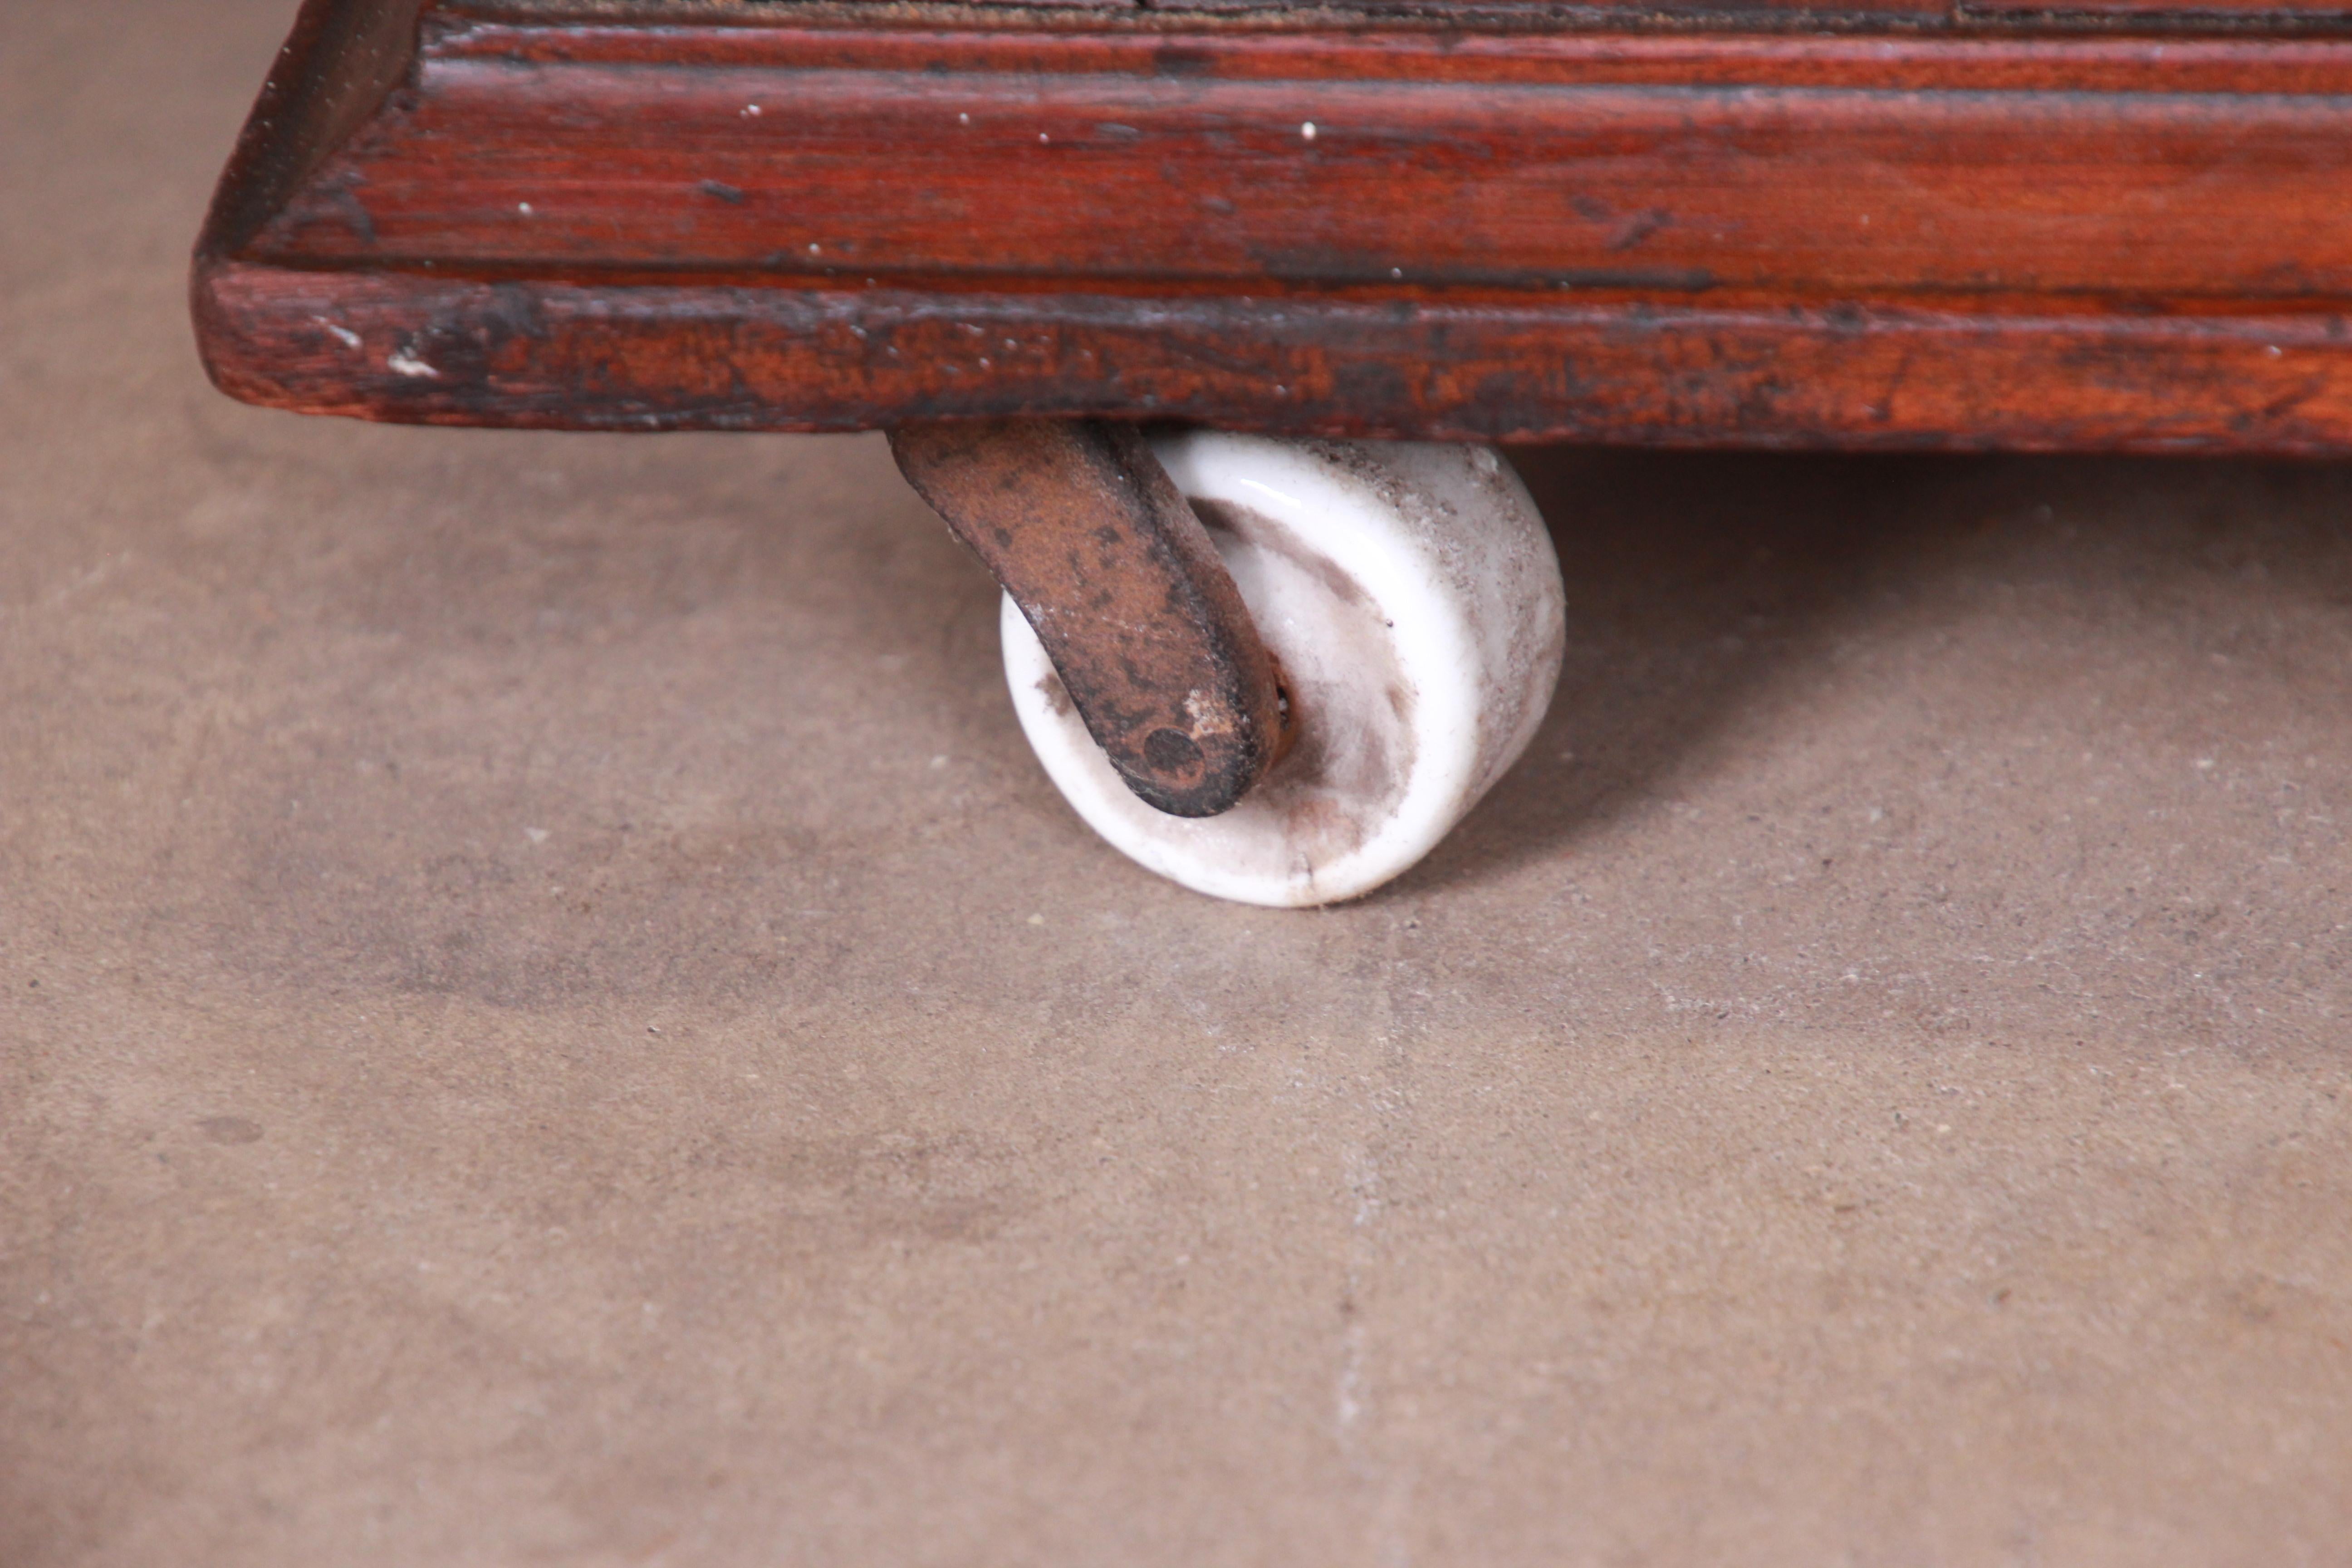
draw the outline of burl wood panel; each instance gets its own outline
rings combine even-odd
[[[401,68],[320,37],[382,35],[396,6],[312,0],[310,51],[281,76],[378,84],[367,114],[264,115],[238,166],[280,171],[266,200],[234,169],[197,271],[200,333],[221,384],[258,402],[382,417],[535,425],[843,428],[964,415],[1106,414],[1326,433],[1597,437],[1701,443],[2337,449],[2352,442],[2352,43],[2326,38],[1631,34],[1118,16],[1054,20],[769,5],[539,19],[511,5],[429,6]]]

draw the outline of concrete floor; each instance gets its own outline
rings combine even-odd
[[[997,681],[991,585],[899,484],[875,439],[537,437],[310,423],[231,405],[203,383],[183,320],[182,259],[212,176],[291,9],[283,0],[13,1],[0,11],[0,1564],[2247,1563],[2342,1563],[2352,1531],[2352,468],[2107,461],[1786,459],[1523,453],[1568,563],[1572,643],[1558,707],[1529,759],[1423,869],[1360,906],[1287,916],[1214,904],[1152,880],[1088,838],[1028,759]]]

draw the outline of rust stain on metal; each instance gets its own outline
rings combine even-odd
[[[1284,748],[1285,708],[1276,668],[1202,523],[1131,425],[1100,421],[1010,419],[915,424],[892,430],[892,451],[908,481],[985,563],[1034,628],[1087,729],[1136,795],[1160,810],[1181,816],[1209,816],[1231,808],[1261,778]]]

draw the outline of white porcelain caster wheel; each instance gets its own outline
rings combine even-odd
[[[1524,750],[1545,713],[1557,679],[1564,644],[1563,596],[1556,554],[1526,489],[1498,454],[1486,447],[1287,440],[1195,432],[1154,441],[1154,452],[1209,528],[1264,640],[1279,663],[1298,721],[1298,741],[1240,804],[1219,816],[1189,819],[1162,815],[1133,795],[1090,738],[1029,625],[1010,595],[1002,604],[1002,636],[1008,681],[1024,732],[1055,784],[1088,826],[1137,862],[1189,888],[1219,898],[1278,908],[1318,905],[1361,896],[1412,867],[1467,813]]]

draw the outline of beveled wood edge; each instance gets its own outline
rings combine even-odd
[[[552,428],[850,430],[928,419],[1028,415],[1173,418],[1234,428],[1339,436],[1588,440],[1704,446],[2340,453],[2352,449],[2352,347],[2338,301],[2252,313],[2243,301],[2158,314],[1923,306],[1918,301],[1790,306],[1632,300],[1246,300],[1210,292],[1158,300],[1109,279],[1070,279],[1071,293],[992,293],[971,287],[835,289],[814,281],[472,281],[423,271],[329,270],[256,263],[238,250],[326,156],[383,107],[415,64],[420,0],[306,0],[207,216],[191,283],[201,353],[222,390],[263,405],[396,421]],[[1021,352],[980,355],[972,344],[1011,338]]]
[[[1745,288],[1881,298],[2023,287],[2136,297],[2351,296],[2352,251],[2332,178],[2352,97],[2352,50],[2339,44],[2245,49],[2059,46],[1754,47],[1749,39],[1658,51],[1615,40],[1566,53],[1549,38],[1397,54],[1375,82],[1358,74],[1389,40],[1349,35],[1290,39],[1282,50],[1186,46],[1172,68],[1150,47],[1065,37],[981,45],[971,36],[770,31],[746,54],[705,38],[542,30],[425,49],[414,80],[238,254],[284,267],[496,267],[583,283],[625,268],[698,270],[761,286],[801,271],[906,288],[986,289],[991,275],[1045,279],[1085,292],[1204,284],[1238,293],[1392,282],[1430,290],[1643,289],[1664,300]],[[2080,168],[2069,213],[2046,213],[2027,121]],[[2243,175],[2209,185],[2200,148],[2218,134]],[[1597,162],[1585,188],[1548,135]],[[1270,159],[1286,191],[1269,204],[1255,179]],[[1043,208],[1024,200],[1042,179],[1069,198]],[[1738,179],[1722,163],[1733,138],[1754,172]]]
[[[799,0],[748,7],[719,4],[682,11],[617,0],[440,0],[434,9],[459,24],[473,20],[520,27],[585,26],[759,30],[803,26],[887,28],[973,26],[1008,32],[1083,29],[1139,33],[1192,28],[1262,36],[1298,30],[1387,28],[1433,33],[1581,34],[1638,31],[1654,37],[1743,33],[1782,36],[1986,37],[2330,36],[2352,32],[2352,6],[2340,0],[1897,0],[1841,5],[1801,0],[1665,0],[1652,4],[1583,0],[1305,0],[1277,5],[1257,0]]]
[[[1276,433],[1387,438],[1549,440],[1769,448],[2084,450],[2337,455],[2352,450],[2352,330],[2338,313],[2259,315],[1975,314],[1892,306],[1775,309],[1544,302],[1465,306],[1011,294],[466,280],[415,273],[315,272],[214,259],[199,268],[196,311],[208,369],[226,393],[267,406],[406,423],[562,429],[843,431],[944,418],[1030,416],[1156,418]]]
[[[2352,69],[2352,39],[2294,28],[2265,32],[2240,27],[2200,37],[2108,29],[2058,34],[1795,31],[1774,28],[1680,29],[1633,25],[1568,30],[1409,27],[1391,16],[1295,21],[1246,30],[1210,13],[1075,13],[1051,26],[1008,25],[971,7],[790,6],[767,25],[677,28],[591,18],[562,26],[457,12],[427,14],[423,52],[432,59],[813,68],[996,70],[1199,76],[1240,79],[1408,77],[1416,81],[1673,81],[1965,89],[2021,86],[2100,90],[2340,92]]]
[[[281,47],[245,123],[213,198],[196,247],[200,256],[223,257],[234,254],[277,212],[303,179],[378,110],[415,61],[419,37],[418,16],[425,0],[304,0],[288,40]]]

